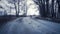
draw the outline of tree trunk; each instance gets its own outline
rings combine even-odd
[[[19,17],[19,11],[20,13],[19,8],[19,0],[18,1],[18,10],[17,14]]]
[[[14,3],[16,13],[16,17],[18,14],[17,11],[18,13],[17,9],[16,4]]]

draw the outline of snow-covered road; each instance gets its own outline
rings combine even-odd
[[[60,34],[60,24],[51,22],[50,21],[40,20],[28,17],[22,17],[18,18],[10,22],[9,22],[2,27],[2,29],[0,29],[0,34]]]

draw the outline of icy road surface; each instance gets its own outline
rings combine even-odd
[[[49,21],[44,20],[40,20],[28,17],[21,17],[16,19],[12,21],[11,21],[4,25],[2,26],[4,27],[0,28],[0,34],[60,34],[60,24],[51,22]]]

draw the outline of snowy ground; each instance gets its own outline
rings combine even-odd
[[[3,25],[2,29],[1,27],[0,30],[0,34],[60,34],[60,24],[51,22],[44,20],[40,20],[29,17],[22,17],[18,18],[12,21],[7,23],[8,24]]]

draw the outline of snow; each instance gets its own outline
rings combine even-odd
[[[16,19],[12,21],[11,21],[4,25],[4,27],[2,27],[1,31],[0,29],[1,33],[6,34],[4,33],[9,34],[38,34],[36,33],[41,34],[46,34],[46,33],[50,34],[54,33],[55,34],[59,34],[60,32],[59,33],[60,29],[60,24],[58,24],[51,22],[43,20],[37,20],[30,17],[21,17]]]

